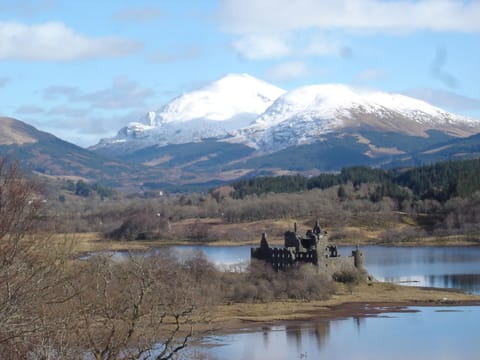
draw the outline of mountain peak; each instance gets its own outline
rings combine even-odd
[[[295,89],[282,95],[251,125],[237,132],[235,137],[228,141],[237,142],[243,142],[251,146],[264,151],[274,151],[291,146],[309,143],[317,141],[326,133],[343,129],[351,129],[369,128],[379,131],[425,137],[428,130],[439,130],[454,136],[467,136],[479,130],[480,123],[472,119],[450,113],[422,101],[407,96],[348,86],[341,84],[323,84],[306,86]]]
[[[112,146],[117,147],[122,147],[127,143],[127,148],[139,148],[150,145],[161,145],[200,141],[205,138],[216,137],[224,137],[232,131],[248,126],[262,113],[281,95],[286,92],[284,90],[244,73],[245,74],[229,74],[205,86],[179,96],[169,102],[157,111],[151,111],[139,122],[133,122],[119,131],[116,137],[109,139],[102,139],[93,149],[107,148]]]
[[[126,152],[152,145],[162,146],[172,144],[199,142],[207,138],[214,138],[234,143],[241,143],[261,151],[268,152],[317,141],[325,134],[336,131],[347,131],[352,132],[367,128],[383,132],[404,134],[410,136],[428,137],[428,130],[437,130],[452,136],[468,136],[478,131],[480,127],[480,123],[469,118],[449,113],[420,100],[406,96],[340,84],[323,84],[304,86],[288,92],[249,75],[230,73],[205,86],[177,97],[155,112],[149,112],[142,122],[131,123],[128,127],[121,129],[115,138],[103,140],[93,148],[117,149],[121,152]]]
[[[205,86],[208,88],[214,86],[223,86],[221,87],[242,85],[249,86],[254,86],[258,85],[263,86],[267,86],[270,88],[275,88],[275,86],[268,83],[262,80],[256,78],[246,73],[229,73],[214,81],[209,85]]]
[[[162,123],[175,122],[182,122],[197,119],[220,121],[228,120],[243,114],[253,114],[258,115],[264,111],[276,98],[285,92],[284,90],[253,77],[247,74],[229,74],[199,89],[189,92],[178,97],[173,100],[156,112],[157,126]]]

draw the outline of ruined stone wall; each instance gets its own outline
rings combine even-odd
[[[317,253],[315,250],[311,250],[302,252],[296,252],[294,248],[267,248],[256,248],[251,250],[252,254],[252,258],[263,260],[272,264],[272,267],[276,270],[283,270],[287,268],[292,266],[296,263],[306,263],[317,264]]]
[[[318,271],[332,275],[336,272],[350,271],[363,268],[363,254],[358,248],[352,252],[352,256],[344,257],[338,256],[336,245],[328,243],[328,237],[323,235],[315,237],[307,232],[306,238],[299,239],[295,232],[286,232],[285,234],[285,247],[281,248],[273,247],[269,247],[265,232],[262,237],[259,248],[251,248],[251,258],[265,261],[271,264],[274,270],[285,270],[295,265],[299,265],[303,263],[309,263],[318,266]]]
[[[329,258],[325,259],[323,265],[323,269],[327,274],[332,275],[336,272],[347,271],[355,271],[355,261],[353,256],[349,256],[347,257],[341,257]],[[319,271],[323,270],[319,266]]]

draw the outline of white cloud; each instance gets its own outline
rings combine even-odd
[[[164,52],[160,51],[156,52],[149,57],[147,61],[151,63],[172,63],[180,61],[189,60],[199,57],[202,53],[201,49],[197,46],[188,46],[186,47],[179,47],[175,48],[170,52]]]
[[[321,56],[335,54],[341,54],[344,48],[335,40],[316,39],[311,42],[306,48],[303,52],[307,55],[312,55]]]
[[[306,65],[302,62],[298,61],[294,61],[292,62],[288,62],[279,64],[269,69],[266,73],[266,77],[272,80],[277,81],[287,81],[296,79],[304,76],[308,73],[308,69]]]
[[[69,99],[73,99],[78,96],[80,95],[80,91],[77,87],[69,86],[50,86],[43,91],[43,95],[44,99],[51,100],[56,100],[62,97],[68,98]]]
[[[125,126],[130,122],[138,119],[146,113],[147,109],[142,109],[131,112],[106,115],[91,115],[83,117],[73,116],[58,114],[55,116],[49,115],[47,119],[43,121],[33,120],[29,123],[36,123],[38,127],[45,131],[50,132],[61,138],[74,143],[80,146],[86,147],[98,143],[99,138],[113,137],[119,129]]]
[[[388,75],[384,70],[380,69],[366,69],[357,74],[355,81],[360,82],[366,82],[379,80],[383,80],[387,79]]]
[[[27,115],[42,114],[44,113],[44,109],[38,106],[34,105],[23,105],[15,109],[15,111],[16,113],[22,115]]]
[[[154,92],[150,89],[142,87],[135,82],[130,80],[125,77],[117,77],[113,82],[110,88],[105,89],[90,93],[88,93],[75,97],[73,100],[89,102],[92,107],[106,109],[114,109],[137,108],[145,106],[144,103],[145,99],[154,95]]]
[[[241,56],[250,60],[256,60],[270,58],[277,58],[286,56],[290,54],[291,50],[284,40],[277,36],[265,35],[247,35],[238,40],[233,43],[234,48]]]
[[[52,9],[56,6],[55,0],[24,0],[20,1],[13,1],[9,2],[5,1],[0,4],[0,12],[11,12],[16,15],[25,16],[29,17],[36,16]]]
[[[71,60],[113,57],[121,57],[138,51],[143,47],[140,43],[131,40],[113,37],[99,37],[93,38],[77,33],[63,24],[58,22],[50,22],[38,25],[27,25],[16,22],[0,22],[0,59],[38,61],[67,61]]]
[[[335,55],[336,56],[349,57],[346,53],[351,51],[348,47],[343,44],[336,38],[314,31],[298,31],[293,34],[286,33],[282,34],[247,34],[239,36],[239,39],[233,42],[233,46],[238,53],[243,57],[250,60],[273,59],[286,57],[294,55],[298,57]]]
[[[447,108],[456,111],[461,111],[480,110],[480,98],[467,97],[451,91],[427,88],[416,88],[405,91],[404,94],[427,102],[442,108]]]
[[[50,86],[43,91],[43,98],[50,100],[58,100],[63,98],[69,102],[81,102],[89,104],[92,108],[103,109],[119,109],[140,108],[145,106],[145,100],[155,94],[151,89],[145,88],[125,77],[118,77],[113,80],[111,87],[91,92],[82,92],[77,87],[65,86]]]
[[[480,31],[480,1],[444,0],[392,0],[388,1],[378,0],[340,0],[336,1],[324,0],[241,0],[222,0],[219,15],[223,26],[226,30],[239,34],[248,34],[268,32],[284,32],[311,28],[322,29],[342,29],[360,31],[370,30],[387,31],[409,31],[422,30],[476,32]]]
[[[476,0],[341,0],[334,1],[326,0],[241,0],[222,0],[217,15],[223,30],[238,36],[233,43],[236,50],[244,57],[252,60],[284,57],[294,54],[298,56],[316,56],[335,55],[346,57],[351,56],[351,48],[340,41],[341,37],[351,33],[362,34],[380,33],[399,34],[425,30],[429,31],[480,32],[480,1]]]
[[[91,109],[87,108],[74,108],[66,106],[60,105],[62,106],[56,106],[49,111],[47,115],[62,116],[66,116],[72,118],[86,117],[91,111]]]
[[[155,7],[130,7],[118,12],[114,15],[114,19],[118,21],[127,22],[132,22],[141,23],[153,21],[157,20],[163,16],[162,12],[159,8]]]
[[[119,129],[125,126],[132,121],[136,121],[146,114],[148,108],[137,109],[133,111],[119,111],[107,114],[91,112],[87,109],[75,108],[69,108],[65,106],[61,106],[46,110],[28,105],[24,108],[32,107],[30,113],[25,112],[20,119],[44,131],[49,132],[62,139],[84,147],[90,146],[98,143],[99,138],[113,137]],[[88,116],[81,116],[83,112]]]

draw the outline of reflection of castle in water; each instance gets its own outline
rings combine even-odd
[[[331,325],[329,320],[325,321],[319,321],[315,322],[312,327],[310,324],[308,326],[300,325],[289,326],[287,325],[285,329],[288,343],[290,347],[295,346],[300,353],[302,349],[302,340],[306,340],[307,337],[315,341],[319,350],[327,344],[330,334]]]
[[[284,248],[270,247],[267,241],[266,233],[262,234],[259,248],[251,248],[251,258],[265,261],[272,264],[273,269],[278,270],[285,270],[290,267],[303,263],[309,263],[315,265],[329,273],[350,268],[363,268],[363,254],[358,248],[352,251],[352,256],[345,257],[341,257],[335,244],[329,240],[327,232],[320,228],[318,221],[317,221],[312,229],[307,231],[304,237],[298,235],[296,222],[294,225],[294,231],[286,231],[284,234]]]
[[[310,347],[306,344],[316,344],[319,350],[327,346],[329,340],[331,329],[331,320],[320,320],[313,323],[293,323],[278,327],[262,327],[263,344],[265,348],[269,347],[271,343],[275,344],[275,342],[280,340],[277,337],[281,331],[284,331],[289,348],[295,348],[298,353],[301,353],[305,346]],[[301,343],[305,340],[305,344]]]

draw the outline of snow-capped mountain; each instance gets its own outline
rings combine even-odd
[[[263,151],[276,151],[292,146],[311,143],[320,139],[325,134],[342,129],[354,130],[360,128],[369,128],[377,131],[401,133],[413,136],[427,136],[426,130],[438,130],[454,136],[467,136],[480,131],[479,122],[469,118],[449,113],[422,101],[402,95],[355,88],[344,85],[332,84],[301,87],[281,96],[251,125],[236,132],[234,138],[228,141],[244,143]]]
[[[157,145],[178,144],[199,141],[206,138],[223,137],[231,132],[248,126],[262,113],[281,95],[285,92],[284,90],[255,78],[247,74],[230,74],[202,88],[184,94],[174,99],[159,110],[150,112],[139,122],[134,122],[119,131],[116,137],[109,139],[102,139],[99,144],[91,148],[95,150],[112,147],[125,150],[132,150],[151,145]]]
[[[145,165],[149,168],[163,171],[162,180],[178,183],[232,180],[254,174],[281,174],[287,172],[301,172],[336,171],[345,166],[361,165],[382,166],[419,164],[454,158],[468,158],[480,153],[471,146],[479,136],[466,138],[480,132],[480,122],[472,119],[447,112],[422,101],[405,96],[335,84],[305,86],[288,92],[245,74],[231,74],[197,90],[180,95],[157,111],[148,113],[145,118],[120,130],[115,138],[103,140],[91,149],[101,154],[118,158],[131,163]]]
[[[202,88],[183,94],[165,105],[160,110],[149,112],[140,122],[133,122],[121,129],[114,138],[103,139],[91,149],[105,153],[118,155],[132,152],[153,145],[160,147],[165,145],[191,143],[213,138],[231,143],[243,144],[265,153],[279,150],[292,146],[311,143],[320,140],[324,135],[338,130],[367,128],[385,132],[395,132],[413,136],[427,137],[427,130],[437,130],[453,136],[468,136],[480,131],[480,123],[472,119],[450,113],[419,100],[405,96],[335,84],[305,86],[288,92],[246,74],[230,74]]]

